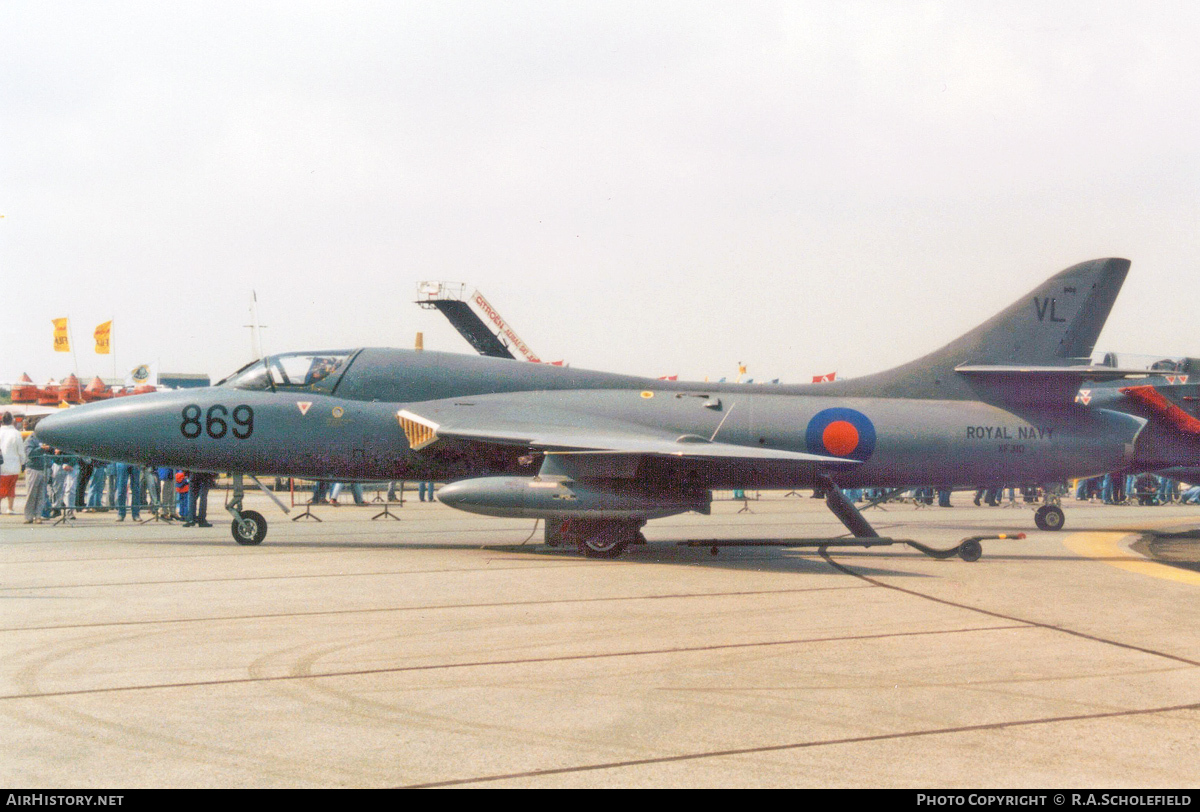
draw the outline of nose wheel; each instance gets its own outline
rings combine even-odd
[[[267,534],[267,522],[261,514],[252,510],[240,511],[240,517],[235,517],[232,521],[231,530],[234,540],[241,545],[257,545],[261,543]]]
[[[231,533],[234,540],[240,545],[259,545],[267,535],[267,521],[260,512],[242,509],[245,492],[243,477],[248,475],[234,474],[231,478],[231,485],[226,500],[225,509],[232,516]],[[277,505],[287,514],[288,508],[255,477],[250,476],[251,480]]]

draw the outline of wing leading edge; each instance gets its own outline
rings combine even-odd
[[[483,410],[475,411],[467,420],[457,415],[452,422],[439,422],[403,408],[396,414],[413,450],[420,450],[443,438],[524,447],[563,457],[594,457],[641,456],[750,463],[773,462],[792,463],[809,470],[843,469],[861,464],[857,460],[772,448],[755,447],[719,442],[692,434],[676,435],[633,423],[556,410],[530,410],[517,420]]]

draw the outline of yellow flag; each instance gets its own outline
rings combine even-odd
[[[110,354],[110,337],[112,322],[111,320],[97,326],[94,333],[96,344],[95,352],[98,354]]]
[[[59,352],[70,352],[70,346],[68,336],[68,318],[52,319],[54,326],[54,351]]]

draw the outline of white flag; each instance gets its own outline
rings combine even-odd
[[[127,375],[124,382],[125,387],[131,389],[140,386],[150,385],[158,387],[158,367],[157,363],[140,365],[132,369]]]

